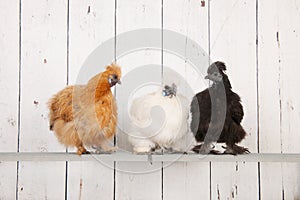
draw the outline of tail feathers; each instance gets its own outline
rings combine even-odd
[[[49,130],[53,131],[53,124],[50,124],[49,129]]]
[[[214,149],[214,145],[213,147],[210,147],[210,145],[200,144],[202,145],[198,145],[194,146],[192,150],[196,153],[205,154],[210,154],[219,155],[221,154],[220,151]]]
[[[228,144],[233,144],[241,142],[245,137],[246,135],[246,133],[242,126],[235,123],[232,123],[230,127],[230,131],[229,129],[228,134],[230,134],[230,135],[227,141],[225,142]]]
[[[235,145],[230,145],[229,147],[229,145],[225,147],[221,146],[225,149],[224,154],[230,154],[234,155],[241,154],[246,154],[250,153],[249,149],[244,147],[240,146],[233,144]]]
[[[54,118],[54,113],[51,107],[52,103],[51,100],[52,102],[52,98],[48,103],[48,106],[50,110],[49,115],[49,128],[52,132],[53,131],[54,121],[55,121]]]
[[[81,142],[82,143],[80,139],[76,130],[73,122],[65,122],[64,120],[58,119],[60,120],[56,120],[53,124],[50,125],[50,129],[52,129],[55,133],[60,143],[64,144],[66,146],[80,146]]]

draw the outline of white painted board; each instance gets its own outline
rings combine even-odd
[[[1,10],[0,15],[0,86],[1,93],[0,100],[0,152],[13,152],[17,151],[18,125],[18,105],[19,91],[18,93],[19,85],[19,42],[19,1],[9,1],[11,2],[3,1],[0,2],[0,6]],[[12,163],[0,162],[0,199],[11,199],[15,197],[16,191],[15,187],[16,183],[16,163]]]
[[[161,169],[161,163],[157,163],[149,164],[151,163],[128,162],[118,162],[116,169],[116,199],[128,200],[131,199],[141,199],[146,200],[161,199],[162,193]]]
[[[227,66],[227,74],[231,83],[234,92],[240,95],[245,115],[242,124],[247,134],[246,138],[239,145],[248,147],[251,152],[257,152],[257,104],[256,65],[256,6],[255,1],[239,1],[234,0],[230,1],[210,1],[210,49],[212,62],[219,61],[224,61]],[[212,195],[212,199],[257,199],[259,190],[258,183],[258,166],[254,163],[227,163],[212,163],[211,175]]]
[[[136,50],[124,55],[120,55],[125,47],[131,48],[136,39],[127,42],[115,40],[115,35],[143,28],[154,28],[174,31],[194,40],[208,52],[210,47],[212,61],[223,60],[228,66],[228,74],[234,90],[241,96],[245,112],[245,117],[242,123],[248,135],[241,145],[249,147],[251,152],[270,153],[299,153],[298,137],[300,116],[299,111],[298,77],[299,69],[298,63],[300,20],[299,12],[300,0],[281,1],[277,0],[252,1],[248,0],[206,1],[204,6],[201,0],[156,0],[152,1],[142,0],[99,1],[85,0],[65,1],[61,0],[47,1],[0,1],[0,87],[1,91],[0,102],[0,152],[16,152],[20,142],[20,152],[65,152],[64,146],[58,143],[53,133],[48,130],[48,112],[46,103],[50,97],[66,85],[85,82],[96,73],[104,70],[104,65],[110,63],[117,55],[117,61],[123,68],[123,76],[142,65],[166,65],[178,70],[197,92],[201,91],[206,83],[193,76],[194,72],[186,58],[190,56],[198,57],[190,48],[188,40],[173,42],[183,48],[184,56],[180,57],[165,52],[162,58],[160,37],[157,49]],[[20,162],[17,169],[17,163],[0,162],[0,199],[31,199],[92,199],[96,198],[111,199],[210,199],[299,199],[299,184],[300,176],[298,163],[229,163],[210,163],[187,162],[174,163],[163,169],[161,163],[144,163],[118,162],[114,165],[111,159],[108,163],[79,161],[68,163],[67,168],[64,162]],[[121,151],[132,151],[131,146],[123,133],[118,131],[117,144]],[[165,72],[162,80],[162,72],[160,69],[148,74],[165,83],[172,80]],[[91,62],[89,56],[102,44],[106,49],[106,53]],[[119,107],[123,108],[124,104],[121,90],[126,86],[125,82],[116,92]],[[94,69],[85,74],[81,71],[83,64]],[[127,124],[121,115],[120,131]],[[21,74],[20,85],[21,97],[19,103],[19,69]],[[18,127],[18,110],[20,102],[20,127]],[[167,41],[168,34],[161,34],[166,38],[164,46],[168,48]],[[19,24],[21,28],[21,43],[19,43]],[[19,67],[19,46],[21,51],[20,68]],[[18,142],[18,128],[20,128],[20,139]],[[256,33],[258,38],[258,46],[256,46]],[[178,88],[184,93],[188,90]],[[142,174],[131,174],[143,171]],[[70,148],[71,153],[76,149]]]
[[[280,74],[279,55],[277,39],[278,23],[278,1],[259,1],[258,8],[258,85],[259,119],[259,147],[260,153],[278,153],[282,152],[281,142],[281,126],[280,117],[281,115],[279,91],[281,86],[279,80]],[[263,199],[282,199],[282,164],[266,163],[260,163],[260,186],[261,193],[260,197]]]
[[[21,98],[20,111],[21,115],[20,122],[20,152],[43,152],[64,151],[64,147],[59,144],[53,133],[49,131],[47,102],[49,98],[66,84],[67,58],[67,2],[62,0],[48,1],[21,1]],[[24,162],[20,162],[18,173],[18,199],[42,199],[46,198],[53,199],[63,199],[65,195],[65,164],[53,162],[44,163]]]
[[[163,78],[163,83],[168,84],[175,83],[178,88],[178,92],[186,97],[190,103],[195,94],[203,90],[208,86],[204,78],[206,70],[209,63],[208,50],[208,5],[203,6],[200,1],[194,0],[189,1],[179,0],[165,0],[163,3],[163,29],[173,31],[177,34],[181,35],[180,39],[175,40],[166,32],[164,35],[164,48],[168,51],[164,51],[163,58],[164,71]],[[164,199],[210,199],[210,174],[209,163],[174,163],[165,163],[163,175],[163,195]],[[195,142],[193,134],[189,131],[185,137],[185,141],[186,151],[189,151]],[[174,44],[180,51],[179,56],[172,54],[172,47]],[[181,75],[181,78],[177,78],[169,72],[174,71]]]
[[[123,96],[127,94],[121,92],[127,89],[126,86],[130,86],[130,83],[126,84],[126,81],[130,82],[134,80],[125,80],[130,77],[130,72],[135,73],[145,65],[152,65],[156,66],[152,72],[147,74],[149,78],[161,81],[161,71],[159,67],[161,64],[161,35],[141,35],[135,32],[128,33],[131,31],[136,31],[147,28],[155,28],[158,32],[161,28],[161,21],[162,17],[161,8],[161,0],[148,1],[146,0],[118,0],[116,8],[116,33],[117,37],[116,44],[116,50],[117,62],[124,68],[123,79],[123,84],[121,87],[117,87],[116,96],[118,103],[119,109],[123,109],[129,104],[126,101],[119,104],[120,100],[127,99]],[[148,163],[140,163],[118,162],[116,164],[116,195],[115,193],[116,199],[160,199],[162,194],[161,163],[156,163],[152,165]],[[119,113],[119,119],[122,125],[120,124],[117,139],[117,145],[120,151],[132,151],[132,148],[127,139],[127,135],[122,132],[126,129],[124,120],[125,110]],[[155,50],[148,49],[136,41],[146,42],[151,40],[151,38],[155,40],[156,48]],[[129,39],[125,40],[119,39],[117,38],[125,34],[129,34]],[[123,56],[122,57],[122,52],[130,51],[134,51]],[[133,85],[134,89],[140,87],[140,85]],[[146,74],[136,75],[141,77]],[[129,94],[135,91],[130,90]],[[136,45],[138,49],[133,49]],[[148,41],[147,36],[151,37]],[[149,170],[154,172],[148,173]],[[133,174],[137,172],[140,174]]]
[[[282,153],[295,153],[300,151],[300,148],[298,144],[299,140],[299,132],[300,128],[299,124],[300,118],[300,93],[295,91],[299,91],[300,80],[298,76],[300,70],[296,63],[299,61],[300,39],[299,35],[300,31],[300,0],[292,1],[286,1],[286,2],[278,1],[278,37],[277,41],[280,58],[279,66],[280,68],[280,84],[281,112],[281,133]],[[282,165],[283,189],[283,195],[284,199],[300,199],[300,163],[290,164],[284,164]]]
[[[97,52],[96,48],[102,48],[101,44],[110,39],[114,39],[114,18],[115,6],[114,1],[86,1],[76,0],[69,3],[69,68],[68,72],[69,81],[69,85],[80,84],[86,84],[88,80],[98,73],[104,71],[107,64],[110,64],[113,60],[112,58],[104,61],[103,56],[96,57],[90,56],[93,52]],[[67,179],[67,190],[66,195],[67,199],[113,199],[114,183],[114,169],[113,162],[105,162],[105,163],[94,161],[96,162],[68,162]],[[105,51],[113,55],[114,51],[114,47],[112,42]],[[69,148],[69,152],[75,151],[75,148]]]

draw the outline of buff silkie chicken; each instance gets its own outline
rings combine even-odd
[[[111,87],[119,83],[120,85],[121,71],[120,67],[115,64],[112,64],[107,66],[105,71],[96,75],[88,81],[87,85],[78,85],[68,86],[53,96],[48,103],[50,124],[50,130],[54,131],[60,143],[61,143],[68,147],[76,147],[78,156],[79,155],[87,153],[86,147],[93,147],[108,152],[112,152],[116,150],[116,147],[113,147],[108,144],[109,140],[115,135],[117,123],[117,108],[114,96],[111,91]]]
[[[168,152],[178,152],[183,151],[186,146],[185,141],[185,137],[189,129],[188,125],[189,107],[189,102],[185,97],[177,93],[176,95],[177,89],[174,83],[171,87],[166,85],[163,90],[161,89],[155,92],[134,99],[130,108],[130,112],[132,128],[128,139],[133,146],[134,153],[149,153],[160,148]]]

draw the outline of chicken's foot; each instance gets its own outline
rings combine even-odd
[[[214,145],[213,145],[210,143],[205,143],[198,145],[194,146],[192,150],[197,153],[202,154],[220,154],[220,152],[216,150],[214,150]]]
[[[247,154],[251,152],[247,149],[249,148],[242,147],[235,144],[232,145],[229,145],[225,146],[227,147],[221,146],[225,149],[224,154],[229,154],[233,155],[242,154]]]

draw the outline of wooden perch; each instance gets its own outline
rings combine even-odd
[[[98,161],[137,162],[149,162],[149,157],[147,154],[143,155],[139,155],[128,153],[123,152],[119,152],[112,154],[91,154],[79,156],[74,153],[45,153],[39,152],[14,153],[6,152],[8,153],[0,153],[0,162],[30,161],[32,162],[55,161]],[[156,154],[151,155],[152,159],[152,162],[213,162],[283,162],[300,162],[300,154],[291,154],[263,153],[259,154],[255,153],[243,155],[234,156],[230,155],[206,155],[196,154],[190,153],[192,154],[166,154],[162,155]]]

